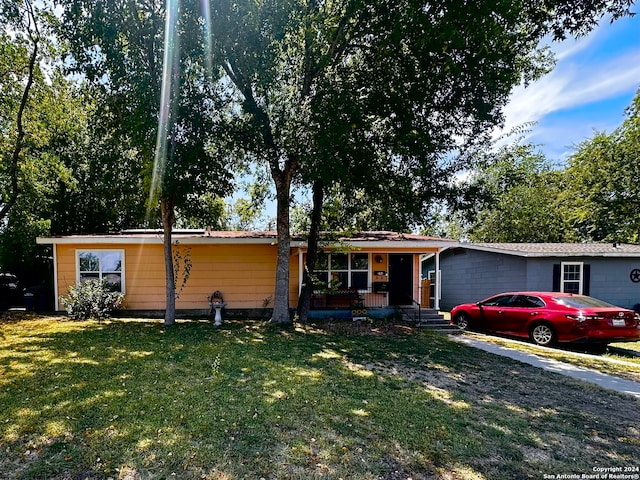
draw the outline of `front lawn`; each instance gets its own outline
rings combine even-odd
[[[447,337],[422,331],[371,332],[352,335],[329,333],[313,328],[283,330],[257,322],[232,322],[218,328],[205,321],[183,322],[166,329],[158,321],[116,320],[102,323],[61,321],[48,318],[0,323],[0,478],[57,479],[312,479],[540,479],[546,474],[590,474],[594,468],[639,465],[640,437],[637,420],[639,401],[448,341]]]

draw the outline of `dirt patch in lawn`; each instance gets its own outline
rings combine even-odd
[[[417,328],[412,325],[397,322],[379,321],[362,321],[340,320],[323,320],[321,321],[314,321],[304,326],[306,327],[324,331],[328,333],[350,335],[406,335],[415,333]]]
[[[483,443],[492,444],[487,450],[505,453],[497,457],[486,458],[482,457],[470,458],[468,462],[479,470],[490,474],[487,478],[510,478],[531,478],[523,474],[523,465],[530,465],[533,470],[555,474],[587,474],[593,472],[593,467],[603,466],[609,462],[636,465],[640,446],[640,431],[636,416],[640,403],[637,399],[501,357],[479,351],[461,361],[462,370],[448,371],[439,362],[428,359],[405,358],[398,361],[385,360],[356,364],[351,368],[362,368],[401,382],[418,384],[436,398],[452,406],[472,412],[476,427],[468,432],[471,439],[481,433]],[[569,472],[560,459],[575,458],[575,469]]]
[[[405,388],[420,388],[439,401],[472,416],[473,429],[467,426],[469,443],[484,443],[483,451],[501,452],[493,456],[476,455],[472,448],[457,450],[456,457],[467,457],[466,463],[491,478],[538,478],[537,473],[530,477],[525,471],[553,474],[590,474],[596,466],[621,465],[637,466],[640,447],[640,431],[635,413],[640,406],[640,400],[561,375],[475,349],[460,348],[455,364],[451,362],[451,349],[437,346],[447,338],[436,334],[424,340],[430,345],[422,355],[416,354],[385,356],[380,354],[355,361],[347,361],[347,367],[354,371],[365,370]],[[322,325],[325,330],[342,334],[409,336],[424,333],[407,325],[390,324],[381,326],[335,322]],[[567,469],[566,459],[572,459],[575,466]],[[456,419],[451,417],[450,422],[456,424]]]

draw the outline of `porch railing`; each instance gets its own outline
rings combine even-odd
[[[396,305],[389,305],[386,293],[382,293],[374,292],[372,288],[366,289],[347,288],[328,291],[317,291],[312,294],[310,309],[314,310],[327,309],[351,309],[355,307],[373,308],[394,307],[399,309],[415,320],[420,321],[423,304],[417,300],[408,292],[406,294],[406,302],[404,306]]]
[[[422,303],[414,298],[412,292],[403,290],[395,291],[395,297],[398,303],[393,305],[391,305],[399,310],[404,318],[408,318],[414,321],[420,322],[421,320],[422,307],[423,307]],[[421,298],[421,287],[418,287],[419,298]]]
[[[323,292],[318,290],[312,294],[311,303],[311,309],[317,310],[320,309],[340,309],[357,307],[372,308],[381,308],[387,306],[387,295],[384,293],[377,293],[370,289],[362,289],[348,288],[346,289],[339,289]]]

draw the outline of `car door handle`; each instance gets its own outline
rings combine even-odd
[[[534,312],[530,312],[530,315],[533,316],[538,315],[538,312],[536,311]]]
[[[497,311],[498,314],[502,314],[505,313],[501,310]]]

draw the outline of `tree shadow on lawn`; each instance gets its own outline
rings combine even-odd
[[[167,329],[157,322],[114,320],[106,323],[26,322],[0,326],[3,332],[1,354],[0,469],[9,478],[169,478],[298,478],[539,478],[550,473],[591,473],[594,466],[628,466],[637,460],[640,442],[636,413],[640,402],[452,342],[442,336],[419,332],[384,335],[339,335],[308,328],[284,330],[258,322],[231,322],[218,329],[208,322],[184,322]]]

